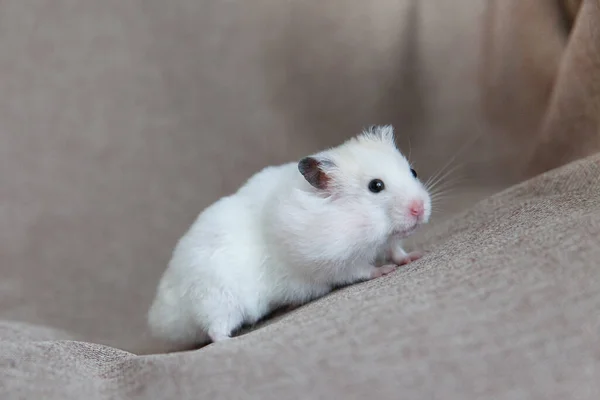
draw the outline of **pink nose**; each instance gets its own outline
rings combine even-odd
[[[424,204],[422,200],[415,200],[410,203],[409,208],[411,215],[415,216],[420,217],[424,214]]]

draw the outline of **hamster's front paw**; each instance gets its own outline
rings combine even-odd
[[[418,260],[424,255],[420,252],[415,251],[410,253],[409,253],[397,258],[398,259],[394,259],[394,261],[398,266],[405,265],[409,263]]]
[[[387,264],[389,265],[385,265],[375,268],[371,275],[371,279],[373,279],[378,278],[391,273],[397,269],[397,265]]]

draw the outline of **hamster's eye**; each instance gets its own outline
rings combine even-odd
[[[411,168],[411,170],[410,170],[414,178],[417,178],[417,172],[415,170]]]
[[[375,179],[371,180],[368,186],[369,190],[374,193],[378,193],[384,190],[385,186],[383,182],[379,179]]]

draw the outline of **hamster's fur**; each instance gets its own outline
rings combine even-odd
[[[204,210],[177,244],[168,267],[162,277],[148,315],[148,322],[151,334],[178,349],[228,339],[233,331],[245,323],[252,324],[278,306],[301,304],[329,293],[333,287],[379,277],[393,271],[395,267],[419,257],[404,253],[400,241],[429,219],[431,208],[430,196],[405,158],[396,147],[392,126],[373,126],[337,147],[326,150],[293,163],[268,167],[252,176],[237,192],[219,200]]]

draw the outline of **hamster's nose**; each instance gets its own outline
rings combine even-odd
[[[413,200],[409,205],[409,210],[411,215],[418,217],[422,217],[424,213],[424,204],[423,200]]]

